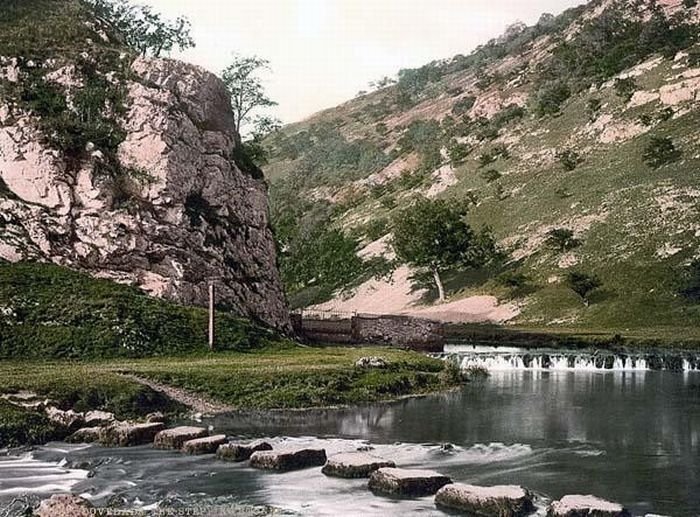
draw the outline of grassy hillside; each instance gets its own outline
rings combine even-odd
[[[341,232],[347,242],[337,255],[346,254],[391,233],[392,220],[418,196],[451,198],[470,207],[469,220],[475,227],[490,227],[510,260],[486,272],[453,271],[447,282],[453,300],[475,294],[490,294],[522,305],[516,324],[535,327],[624,330],[657,327],[691,327],[700,323],[700,310],[693,288],[697,281],[700,235],[697,207],[700,194],[700,136],[700,84],[699,7],[692,2],[626,2],[597,0],[556,17],[544,15],[534,27],[512,26],[502,38],[489,42],[472,53],[399,73],[397,82],[326,111],[267,138],[271,159],[265,171],[270,180],[273,213],[282,245],[282,267],[289,288],[300,303],[318,302],[346,286],[336,284],[323,290],[323,277],[310,272],[303,278],[294,268],[308,254],[301,242],[316,228]],[[597,276],[602,283],[587,308],[565,282],[571,270]],[[572,242],[560,247],[549,236],[554,228],[572,232]],[[346,273],[345,279],[364,281],[355,271],[367,274],[376,264],[366,264]],[[506,279],[518,277],[517,287]]]
[[[206,351],[208,317],[206,309],[182,306],[151,297],[135,288],[105,280],[101,280],[54,265],[31,263],[0,264],[0,358],[75,359],[120,357],[137,357]],[[272,332],[247,320],[237,318],[223,312],[217,314],[216,332],[218,350],[251,350],[280,339]]]

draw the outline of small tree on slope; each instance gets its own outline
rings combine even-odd
[[[394,233],[393,246],[399,260],[415,267],[426,269],[432,273],[440,301],[445,301],[445,293],[441,275],[445,270],[483,266],[497,256],[493,239],[487,231],[479,233],[474,232],[465,220],[466,208],[446,201],[421,199],[400,214],[394,221]]]
[[[572,271],[568,273],[566,280],[567,286],[578,295],[579,295],[587,308],[590,304],[590,300],[589,298],[591,293],[602,285],[600,281],[597,277],[578,271]]]

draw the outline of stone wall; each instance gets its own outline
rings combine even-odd
[[[292,320],[295,330],[300,337],[312,342],[321,342],[329,344],[338,343],[371,344],[386,344],[394,346],[426,351],[442,351],[444,343],[443,323],[435,321],[396,315],[373,315],[361,314],[343,319],[326,319],[314,317],[303,318],[299,315],[293,315]]]

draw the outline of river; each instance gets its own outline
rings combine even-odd
[[[399,466],[431,468],[451,476],[454,480],[480,484],[521,484],[537,493],[540,515],[551,499],[574,493],[590,493],[625,504],[635,515],[656,514],[679,516],[700,516],[700,372],[649,371],[640,369],[619,370],[514,368],[493,370],[488,377],[451,393],[351,409],[228,415],[205,421],[218,431],[239,437],[269,437],[274,441],[326,447],[329,453],[371,445],[375,453],[395,461]],[[216,505],[223,510],[233,503],[266,504],[304,515],[445,515],[435,509],[431,498],[405,500],[376,496],[366,489],[366,480],[347,480],[324,477],[318,468],[280,474],[252,470],[245,465],[219,462],[210,457],[192,457],[145,447],[118,449],[53,443],[20,457],[0,457],[0,507],[27,490],[38,496],[66,488],[90,498],[98,505],[116,502],[127,507],[154,508],[158,503],[172,505]]]

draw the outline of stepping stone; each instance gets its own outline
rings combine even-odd
[[[519,486],[497,486],[485,487],[456,483],[443,486],[437,493],[435,497],[435,502],[438,507],[464,512],[471,515],[509,517],[523,517],[535,510],[532,500],[532,494],[527,490]]]
[[[207,429],[199,427],[187,426],[182,426],[160,431],[154,438],[154,447],[160,449],[181,449],[184,443],[190,440],[205,437],[208,435]]]
[[[557,501],[553,502],[548,509],[547,516],[552,517],[630,517],[629,511],[619,504],[612,502],[590,495],[568,495]]]
[[[123,447],[140,445],[153,442],[155,435],[164,429],[165,425],[162,423],[142,423],[118,422],[101,429],[99,439],[100,443],[106,446],[118,446]]]
[[[268,470],[286,471],[297,470],[315,466],[320,466],[324,465],[327,459],[326,453],[324,449],[282,449],[271,451],[262,451],[254,452],[250,458],[250,466],[256,468]]]
[[[81,428],[68,437],[66,440],[69,443],[91,443],[99,441],[100,437],[101,427],[89,427],[85,428]]]
[[[272,446],[268,443],[263,441],[257,441],[247,444],[235,443],[227,443],[218,447],[216,455],[218,459],[237,462],[248,460],[254,452],[261,451],[268,451],[272,450]]]
[[[185,441],[182,447],[182,451],[187,454],[195,455],[208,454],[214,454],[220,446],[227,442],[227,438],[226,435],[221,434],[217,435],[200,438]]]
[[[90,427],[108,425],[114,422],[115,418],[114,414],[110,412],[100,411],[94,410],[96,411],[88,411],[85,415],[85,424]]]
[[[322,469],[322,473],[328,476],[347,478],[364,478],[369,477],[372,472],[384,467],[396,467],[395,463],[364,452],[351,452],[336,454],[330,457]]]
[[[428,470],[393,468],[381,468],[371,473],[369,480],[369,488],[374,491],[387,494],[397,494],[405,496],[421,497],[435,494],[439,489],[448,484],[453,483],[450,478],[434,471]]]
[[[90,517],[95,515],[93,505],[88,501],[80,497],[69,494],[56,494],[45,500],[43,500],[33,514],[38,517]]]

